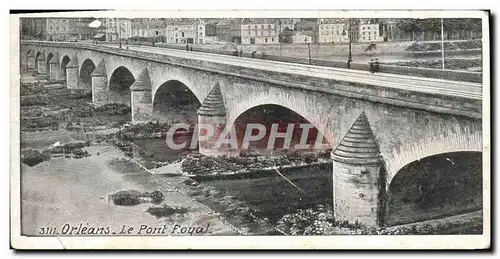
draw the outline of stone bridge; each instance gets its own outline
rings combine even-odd
[[[270,104],[284,107],[298,114],[317,127],[331,146],[334,163],[334,187],[335,213],[339,219],[357,220],[370,225],[385,225],[391,222],[386,204],[395,178],[408,166],[425,158],[461,152],[482,152],[482,84],[449,81],[433,79],[338,69],[229,57],[207,59],[96,45],[68,43],[24,42],[21,47],[21,64],[42,73],[48,73],[51,80],[66,80],[69,88],[92,90],[93,104],[122,103],[131,104],[133,123],[149,122],[153,114],[153,106],[159,92],[173,83],[180,83],[186,86],[202,104],[198,112],[199,120],[231,125],[244,113],[252,108]],[[200,145],[200,153],[213,154],[208,145]]]

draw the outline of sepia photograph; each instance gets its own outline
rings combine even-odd
[[[447,248],[460,249],[487,248],[490,244],[490,197],[491,187],[489,13],[485,11],[227,11],[144,11],[140,10],[11,14],[11,161],[11,245],[16,249],[113,249],[264,248],[330,249],[343,248]]]

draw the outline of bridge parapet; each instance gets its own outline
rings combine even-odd
[[[40,47],[81,49],[95,51],[115,55],[145,60],[213,73],[268,83],[282,87],[288,87],[331,94],[346,97],[397,106],[480,119],[482,110],[481,84],[468,82],[458,82],[435,79],[385,74],[381,73],[372,75],[362,71],[356,71],[345,69],[325,69],[326,75],[319,75],[313,71],[322,68],[316,67],[310,67],[310,73],[302,71],[298,72],[283,71],[272,67],[248,67],[244,65],[227,64],[216,60],[211,61],[133,50],[83,43],[39,42],[29,41],[31,42],[22,42],[22,45]],[[448,87],[460,88],[460,90],[448,89]]]

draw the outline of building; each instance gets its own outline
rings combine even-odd
[[[278,19],[278,23],[280,32],[282,32],[286,30],[290,31],[294,31],[295,29],[295,23],[294,19]]]
[[[353,28],[353,41],[354,41],[363,42],[375,42],[382,41],[384,40],[383,36],[380,35],[379,28],[379,24],[377,23],[373,23],[369,20],[360,20],[358,24],[354,26],[352,26]]]
[[[160,41],[165,41],[166,33],[166,20],[162,18],[138,18],[132,20],[131,29],[132,30],[131,37],[135,37],[154,38]]]
[[[88,25],[94,21],[94,19],[92,18],[76,18],[72,19],[69,19],[69,35],[70,39],[79,40],[79,41],[84,40],[91,40],[93,36],[97,33],[97,28],[92,28]]]
[[[245,44],[279,44],[279,33],[280,35],[279,22],[274,19],[258,18],[254,19],[244,18],[238,25],[233,27],[235,32],[239,27],[239,36],[241,41],[237,43]]]
[[[45,18],[46,22],[45,28],[46,34],[45,39],[53,41],[72,41],[91,40],[93,36],[97,33],[98,29],[89,27],[89,24],[95,19],[88,17],[86,18]]]
[[[47,40],[47,18],[22,18],[20,19],[21,29],[21,37],[24,39],[30,39]]]
[[[217,36],[217,30],[216,26],[218,23],[218,21],[212,20],[213,21],[208,21],[205,25],[205,37],[213,37]]]
[[[52,41],[65,41],[70,40],[71,36],[70,35],[70,19],[72,18],[47,18],[47,40]]]
[[[316,35],[315,34],[313,31],[295,31],[292,37],[292,42],[298,44],[313,43]]]
[[[216,24],[216,35],[218,40],[223,41],[227,41],[232,42],[231,30],[231,26],[233,22],[230,20],[225,19],[220,21]]]
[[[304,18],[300,19],[295,19],[294,28],[294,30],[299,31],[313,31],[317,25],[318,23],[318,19],[314,18]]]
[[[348,34],[348,25],[344,19],[318,19],[317,23],[313,30],[316,34],[316,38],[315,43],[334,43],[347,42],[349,41]]]
[[[206,23],[200,19],[183,19],[167,22],[166,29],[166,43],[180,44],[184,44],[189,43],[189,44],[196,43],[201,44],[205,43],[205,27]]]
[[[104,29],[105,33],[106,41],[117,41],[120,39],[124,39],[132,37],[132,24],[131,19],[127,18],[108,18],[104,19]]]

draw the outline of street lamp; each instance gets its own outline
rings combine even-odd
[[[305,42],[308,46],[308,57],[309,65],[311,65],[311,44],[310,39],[308,42],[308,37],[306,36],[304,40]]]
[[[118,17],[118,36],[119,46],[120,50],[122,48],[121,37],[121,32],[122,28],[121,24],[121,21]]]
[[[351,18],[349,18],[349,25],[348,34],[349,50],[347,64],[347,68],[349,68],[351,67],[352,57],[352,29],[351,31],[352,27]]]
[[[441,18],[441,39],[442,55],[442,69],[445,69],[445,62],[444,57],[445,59],[444,52],[444,33],[443,18]]]
[[[280,52],[280,56],[282,56],[282,22],[280,18],[279,23],[279,39],[278,37]]]

